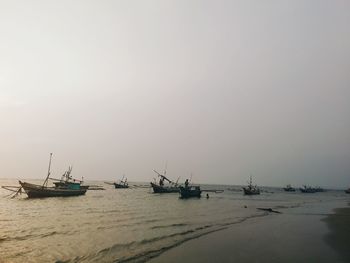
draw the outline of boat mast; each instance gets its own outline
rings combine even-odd
[[[52,153],[50,153],[50,156],[49,163],[47,176],[43,184],[43,188],[45,186],[47,186],[47,184],[50,174],[51,161],[52,157]]]

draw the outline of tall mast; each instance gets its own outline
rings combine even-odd
[[[47,176],[43,184],[43,188],[45,186],[47,186],[47,184],[50,174],[50,170],[52,157],[52,153],[50,153],[50,156],[49,163]]]
[[[250,175],[250,178],[248,187],[251,189],[252,187],[252,175]]]

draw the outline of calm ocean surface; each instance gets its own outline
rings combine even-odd
[[[87,182],[86,184],[102,184],[106,191],[88,191],[85,196],[61,198],[27,199],[25,194],[13,199],[6,197],[10,192],[0,188],[0,262],[129,262],[144,262],[168,249],[194,238],[222,229],[232,224],[237,224],[251,217],[267,216],[266,212],[255,209],[259,207],[270,207],[276,209],[287,209],[293,207],[302,206],[309,203],[343,200],[347,198],[346,194],[341,191],[330,191],[322,193],[308,194],[302,194],[298,191],[294,193],[284,192],[276,188],[260,188],[266,191],[259,196],[244,196],[239,186],[218,186],[202,185],[202,189],[223,189],[223,193],[209,193],[210,199],[205,199],[205,192],[200,200],[196,198],[185,200],[179,199],[179,194],[153,194],[150,188],[135,187],[128,189],[116,189],[111,185],[107,185],[100,182]],[[0,180],[0,185],[18,185],[16,180]],[[27,182],[39,183],[43,182],[31,180]],[[129,185],[146,185],[133,183]]]

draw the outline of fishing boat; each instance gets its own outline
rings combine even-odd
[[[178,193],[179,191],[179,187],[177,183],[172,181],[165,176],[166,175],[166,171],[165,170],[164,174],[161,174],[155,170],[153,170],[160,178],[159,182],[157,185],[156,181],[150,183],[154,193]],[[163,181],[167,181],[168,183],[166,186]]]
[[[314,188],[316,192],[325,192],[326,190],[320,187],[316,187]]]
[[[61,197],[76,196],[83,195],[85,194],[87,190],[86,188],[80,189],[73,189],[65,187],[50,187],[23,182],[19,181],[20,184],[30,199],[31,198],[53,197]]]
[[[300,191],[303,193],[316,193],[317,191],[316,189],[310,186],[304,185],[301,189],[300,187]]]
[[[195,197],[200,198],[201,196],[202,190],[201,192],[200,186],[184,186],[186,187],[181,186],[179,187],[180,193],[180,197],[183,198],[188,198]]]
[[[127,183],[127,178],[124,179],[124,175],[123,178],[117,183],[115,182],[113,183],[116,189],[122,189],[129,188],[128,181]]]
[[[350,194],[350,188],[346,190],[345,189],[345,193]]]
[[[291,192],[295,192],[296,191],[295,188],[294,188],[289,184],[287,185],[285,186],[287,187],[282,188],[285,190],[283,191]]]
[[[79,180],[72,178],[71,174],[72,170],[72,166],[69,166],[68,170],[62,175],[61,179],[49,178],[49,179],[57,182],[53,182],[56,188],[61,188],[80,189],[89,189],[90,186],[86,185],[81,185],[83,184],[83,180]]]
[[[61,180],[50,178],[50,171],[52,156],[51,152],[49,163],[48,173],[43,185],[32,184],[30,183],[19,181],[19,183],[21,186],[20,190],[23,189],[29,198],[53,197],[62,197],[75,196],[84,195],[89,187],[81,185],[82,181],[75,180],[70,176],[71,168],[63,175],[67,176],[65,180]],[[49,179],[57,180],[58,182],[54,183],[54,187],[47,186]]]
[[[244,195],[258,195],[260,194],[260,190],[256,185],[252,185],[252,178],[250,175],[250,182],[249,180],[248,185],[247,187],[243,187]]]

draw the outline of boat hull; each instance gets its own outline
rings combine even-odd
[[[202,192],[199,187],[179,187],[180,191],[180,197],[183,198],[188,198],[195,197],[200,198]]]
[[[307,189],[303,188],[300,188],[300,191],[303,193],[316,193],[317,191],[315,189],[311,188],[305,188]]]
[[[259,189],[255,189],[245,188],[244,186],[243,191],[244,191],[244,195],[260,195],[260,191]]]
[[[86,187],[79,189],[55,188],[57,187],[44,187],[40,185],[37,185],[19,181],[20,184],[28,196],[29,198],[33,198],[54,197],[62,197],[77,196],[84,195],[86,192],[88,187]]]
[[[123,189],[130,188],[128,187],[130,186],[121,184],[115,183],[114,184],[115,188],[118,189]]]
[[[350,189],[346,190],[345,189],[345,193],[350,194]]]
[[[153,189],[154,194],[155,193],[178,193],[179,191],[179,187],[171,186],[160,186],[151,182],[151,185]]]
[[[296,191],[295,188],[284,188],[283,187],[284,191],[291,192],[295,192]]]

